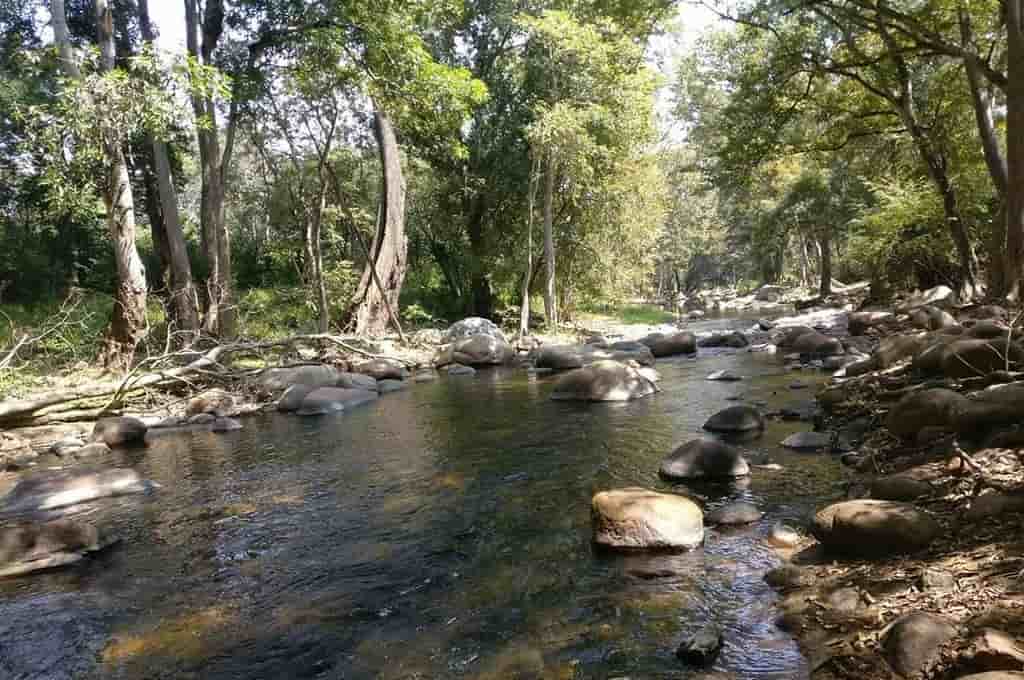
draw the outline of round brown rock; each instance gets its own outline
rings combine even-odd
[[[617,550],[683,550],[699,546],[704,539],[703,516],[700,507],[691,500],[682,496],[660,493],[642,488],[633,487],[597,493],[592,500],[593,541],[598,545]]]
[[[560,377],[556,383],[550,398],[556,400],[604,401],[627,401],[653,395],[657,390],[655,384],[645,377],[635,368],[619,362],[607,360],[596,362],[586,367],[574,370]]]
[[[886,635],[883,645],[888,659],[894,670],[906,677],[916,677],[925,672],[939,659],[942,646],[957,635],[957,629],[951,622],[937,615],[923,612],[918,612],[906,616],[896,622]]]
[[[922,429],[929,427],[936,427],[951,431],[967,407],[968,399],[955,391],[939,388],[915,391],[904,397],[892,407],[886,419],[885,424],[889,431],[906,440],[914,440]]]
[[[111,447],[131,445],[144,443],[148,426],[139,419],[130,417],[113,417],[100,419],[94,426],[91,437],[92,442],[102,442]]]
[[[868,558],[913,552],[927,547],[939,534],[941,528],[930,514],[910,504],[876,499],[860,499],[837,503],[827,507],[817,513],[812,524],[812,533],[828,551],[854,558]]]

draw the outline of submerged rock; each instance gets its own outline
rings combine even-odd
[[[832,437],[831,433],[817,432],[799,432],[791,435],[780,443],[784,447],[796,450],[814,450],[831,449]]]
[[[910,504],[891,501],[870,499],[860,499],[837,503],[827,507],[817,513],[812,524],[812,533],[820,541],[827,551],[855,558],[877,557],[914,552],[926,547],[939,535],[940,527],[930,514]]]
[[[705,430],[724,433],[743,433],[763,430],[765,426],[765,419],[758,410],[748,405],[736,405],[720,411],[712,416],[703,426]]]
[[[709,439],[694,439],[679,447],[662,462],[659,471],[660,476],[669,480],[706,479],[725,479],[749,475],[750,471],[748,463],[737,449],[724,443]]]
[[[326,387],[322,387],[313,391],[304,398],[298,411],[298,415],[305,416],[322,415],[351,409],[378,399],[378,393],[374,391]]]
[[[92,442],[102,442],[111,447],[143,444],[148,427],[144,422],[136,418],[128,417],[112,417],[98,420],[95,424],[90,438]]]
[[[129,468],[115,468],[102,470],[49,470],[30,474],[21,479],[8,494],[0,498],[0,513],[18,513],[52,509],[82,503],[100,498],[148,492],[157,487],[154,483],[144,479],[134,470]]]
[[[385,394],[402,390],[407,387],[407,382],[400,380],[385,380],[378,381],[377,386],[378,394]]]
[[[723,633],[720,627],[714,624],[707,624],[682,642],[676,651],[676,656],[682,661],[691,665],[704,666],[712,664],[717,657],[724,643]]]
[[[560,377],[554,387],[550,398],[557,400],[610,401],[627,401],[652,395],[658,390],[653,382],[644,376],[635,368],[616,361],[600,361],[583,368],[577,369]]]
[[[358,389],[370,391],[378,391],[378,380],[373,376],[357,373],[344,372],[339,374],[333,385],[324,385],[346,389]]]
[[[0,527],[0,577],[7,577],[71,564],[80,560],[87,554],[100,549],[99,534],[95,527],[87,523],[69,520],[58,520],[42,524]]]
[[[682,354],[693,354],[697,352],[697,340],[695,334],[688,332],[680,332],[669,335],[653,334],[639,341],[648,347],[655,358],[665,357]]]
[[[311,385],[299,384],[295,384],[286,389],[278,401],[277,406],[277,410],[281,412],[295,412],[300,408],[304,399],[313,391],[318,388]]]
[[[803,539],[800,533],[795,529],[787,525],[780,523],[775,523],[772,527],[767,538],[769,544],[782,548],[792,548],[797,546]]]
[[[476,370],[473,367],[460,364],[452,364],[447,367],[446,371],[449,376],[472,376],[476,374]]]
[[[708,375],[706,380],[713,381],[725,381],[723,382],[739,381],[743,379],[742,377],[728,370],[720,370]]]
[[[751,503],[737,501],[715,509],[706,515],[706,522],[710,525],[740,525],[753,523],[759,521],[765,514]]]
[[[702,510],[691,500],[682,496],[659,493],[644,488],[632,487],[598,493],[592,499],[593,540],[597,544],[609,548],[625,550],[652,549],[688,549],[700,546],[704,537]]]
[[[750,343],[745,334],[739,331],[735,331],[728,333],[716,334],[700,339],[697,344],[702,348],[717,348],[721,347],[737,349],[747,347]]]

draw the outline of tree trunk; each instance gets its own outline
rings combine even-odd
[[[348,313],[354,321],[356,334],[379,336],[385,333],[390,320],[398,326],[397,315],[399,298],[407,267],[407,240],[404,228],[405,188],[396,136],[390,121],[378,106],[374,115],[374,132],[378,145],[382,169],[382,194],[377,229],[370,247],[368,260]]]
[[[545,285],[544,292],[545,314],[548,325],[553,328],[558,324],[556,289],[556,272],[555,251],[553,231],[553,197],[555,181],[555,165],[553,152],[548,151],[546,158],[544,200],[544,235],[545,273]]]
[[[313,290],[317,307],[319,332],[323,334],[328,333],[329,323],[329,310],[323,271],[323,260],[321,242],[322,219],[326,204],[327,186],[321,178],[319,189],[317,204],[313,211],[311,218],[307,220],[306,247],[306,256],[309,267],[310,284]]]
[[[821,258],[821,271],[819,291],[820,298],[824,298],[832,294],[831,286],[832,276],[832,252],[831,235],[825,228],[819,232],[819,239]]]
[[[103,186],[103,198],[107,213],[108,228],[113,243],[118,277],[114,308],[101,351],[100,361],[107,368],[124,371],[131,366],[136,346],[146,332],[146,284],[145,271],[135,243],[136,230],[133,195],[127,167],[120,140],[115,134],[104,140],[104,153],[107,165]],[[107,0],[95,0],[99,44],[101,52],[100,66],[103,72],[113,70],[115,61],[112,8]],[[68,41],[65,34],[57,37],[58,42]]]
[[[136,152],[142,161],[139,168],[129,168],[130,175],[141,169],[143,177],[145,208],[150,225],[154,254],[158,267],[158,274],[155,278],[159,283],[154,292],[162,293],[170,290],[170,253],[159,198],[156,174],[154,169],[151,144],[147,144],[145,148]]]
[[[528,183],[527,212],[527,238],[525,270],[522,285],[520,323],[519,331],[521,337],[525,337],[529,332],[530,310],[530,285],[533,269],[533,226],[534,208],[537,185],[537,164],[535,160],[531,165],[531,172]]]
[[[1009,294],[1012,300],[1019,301],[1022,297],[1022,281],[1024,277],[1024,0],[1007,0],[1008,50],[1007,125],[1007,150],[1008,188],[1006,206],[1007,213],[1006,218],[1007,231],[1006,246],[1006,271]]]
[[[232,303],[230,236],[224,218],[224,200],[225,196],[216,110],[213,100],[195,82],[192,98],[201,168],[201,198],[200,203],[201,245],[208,268],[206,286],[207,291],[206,312],[203,327],[206,332],[225,338],[233,337],[235,330],[235,315]],[[205,5],[202,23],[202,41],[200,35],[198,0],[185,0],[186,32],[187,49],[192,57],[204,65],[211,64],[213,52],[223,31],[224,0],[208,0]]]
[[[168,275],[165,283],[169,286],[171,315],[176,328],[178,344],[188,344],[194,340],[199,331],[199,320],[198,301],[192,278],[191,266],[178,208],[178,200],[172,176],[167,144],[150,134],[146,139],[152,151],[152,165],[158,192],[164,253],[165,261],[161,263]],[[148,0],[138,0],[138,9],[140,30],[144,40],[153,45],[155,38],[149,16]]]
[[[477,196],[473,202],[467,229],[472,257],[472,266],[470,272],[470,290],[471,298],[469,308],[472,315],[484,318],[490,318],[493,314],[494,301],[492,288],[484,262],[487,255],[487,246],[484,236],[484,224],[486,209],[486,196]]]

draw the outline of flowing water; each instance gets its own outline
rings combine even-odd
[[[744,352],[658,361],[664,392],[626,405],[549,402],[550,379],[502,369],[410,387],[351,413],[311,419],[273,415],[250,419],[239,433],[160,437],[143,450],[112,454],[109,463],[132,466],[164,486],[154,495],[107,499],[75,511],[122,539],[119,545],[75,568],[0,581],[0,678],[194,678],[202,680],[276,678],[804,678],[808,670],[792,639],[774,627],[774,596],[761,577],[779,561],[763,541],[772,523],[803,520],[817,504],[838,494],[839,463],[826,455],[785,452],[777,443],[807,424],[772,422],[762,439],[744,445],[753,463],[777,462],[782,469],[755,469],[749,482],[719,486],[674,486],[658,480],[658,462],[675,446],[699,434],[702,423],[736,394],[777,407],[813,398],[810,390],[789,390],[794,378],[814,383],[820,375],[787,373],[776,356]],[[595,491],[633,484],[692,495],[710,508],[731,500],[752,500],[768,514],[757,525],[726,531],[709,530],[705,548],[680,555],[612,555],[596,553],[590,543],[589,501]],[[680,638],[711,619],[725,627],[726,646],[711,670],[686,669],[673,655]],[[726,367],[749,378],[739,383],[707,382],[705,376]]]

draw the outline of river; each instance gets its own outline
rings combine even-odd
[[[772,421],[761,440],[743,445],[753,464],[777,463],[782,469],[755,468],[748,482],[715,486],[674,486],[658,480],[658,462],[677,445],[700,434],[703,422],[738,394],[776,408],[813,399],[813,389],[790,390],[792,381],[819,382],[821,374],[786,372],[777,356],[765,353],[705,354],[658,361],[664,392],[629,404],[577,404],[547,400],[553,380],[505,368],[413,386],[351,413],[310,419],[272,414],[248,419],[238,433],[158,437],[145,449],[112,453],[106,463],[134,467],[163,486],[153,495],[108,499],[74,510],[122,541],[79,567],[0,581],[0,677],[41,679],[474,678],[806,678],[808,669],[793,640],[775,627],[774,595],[761,577],[779,561],[763,540],[778,521],[803,522],[815,507],[839,494],[840,465],[832,456],[786,452],[777,443],[809,424]],[[761,522],[743,529],[709,530],[705,548],[681,555],[612,555],[595,553],[590,542],[589,498],[598,490],[631,485],[687,493],[711,508],[737,498],[753,502],[768,514]],[[680,638],[710,619],[724,625],[726,645],[712,669],[695,672],[673,657]],[[748,378],[738,383],[706,382],[708,373],[727,368]]]

